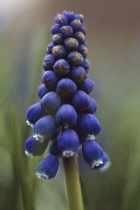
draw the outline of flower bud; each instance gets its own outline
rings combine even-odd
[[[25,145],[25,151],[26,155],[31,156],[38,156],[43,154],[47,147],[48,143],[48,141],[45,141],[41,143],[42,142],[36,141],[36,139],[32,136],[31,136],[26,140]]]
[[[41,142],[42,142],[47,139],[48,140],[52,138],[55,133],[56,125],[56,123],[54,119],[51,115],[46,115],[48,116],[43,117],[35,123],[34,128],[34,137]]]
[[[59,14],[58,14],[55,19],[55,22],[61,25],[62,26],[68,25],[68,20],[66,16]]]
[[[86,72],[83,67],[79,66],[77,67],[73,69],[72,68],[71,75],[71,76],[75,83],[78,85],[82,84],[86,79],[87,75]]]
[[[82,90],[86,93],[88,94],[93,90],[94,86],[94,84],[92,80],[88,78],[86,78],[86,79],[82,84],[78,86],[78,90]]]
[[[77,88],[76,84],[70,79],[68,78],[65,78],[61,79],[58,83],[56,88],[56,92],[62,96],[70,96],[74,94],[76,92]]]
[[[73,67],[78,66],[82,64],[83,67],[83,62],[84,60],[82,55],[76,51],[72,51],[74,52],[70,52],[67,57],[68,62],[73,66]]]
[[[43,61],[43,66],[45,70],[51,70],[52,69],[55,62],[55,59],[53,55],[51,54],[50,54],[46,56]]]
[[[72,129],[68,129],[64,131],[63,131],[59,138],[58,139],[58,146],[62,152],[62,154],[64,157],[68,157],[73,156],[75,151],[77,150],[79,145],[79,141],[77,133],[73,130]]]
[[[85,22],[84,21],[84,16],[82,14],[78,14],[74,16],[76,17],[75,18],[80,20],[81,23]]]
[[[49,179],[53,178],[56,174],[58,170],[59,164],[59,160],[56,156],[52,155],[50,155],[46,157],[42,160],[40,162],[37,166],[37,167],[36,171],[37,170],[36,174],[38,177],[39,178],[43,179],[45,182],[48,178]]]
[[[81,21],[78,19],[73,20],[70,24],[70,25],[73,29],[73,31],[78,31],[78,29],[79,29],[81,25]]]
[[[39,98],[41,98],[50,91],[44,84],[41,84],[38,88],[38,94]]]
[[[63,37],[61,33],[57,33],[59,34],[54,34],[52,37],[52,42],[56,45],[61,45],[63,42]]]
[[[58,59],[65,58],[67,53],[65,49],[62,45],[56,45],[58,46],[54,46],[52,49],[52,53],[56,59]]]
[[[94,169],[99,169],[101,171],[105,171],[110,167],[111,163],[110,159],[107,153],[105,151],[103,154],[103,160],[102,158],[103,163],[99,165],[94,167]]]
[[[74,12],[69,12],[65,11],[62,13],[66,18],[67,16],[68,23],[71,23],[74,19],[75,21],[75,16]]]
[[[51,29],[52,30],[50,30],[52,34],[56,34],[60,33],[60,28],[62,27],[58,24],[54,24]]]
[[[94,114],[95,113],[97,109],[97,105],[95,101],[95,100],[90,97],[89,98],[89,104],[88,109],[87,107],[84,111],[85,114]]]
[[[61,60],[56,61],[56,64],[55,62],[53,69],[54,67],[54,70],[58,77],[62,77],[70,72],[70,67],[69,63],[65,60],[63,59],[59,59]]]
[[[103,163],[102,158],[103,160],[103,150],[101,146],[99,144],[92,140],[88,140],[82,143],[82,151],[84,159],[87,163],[91,165],[91,168],[95,168],[93,167],[98,166]]]
[[[98,120],[94,115],[90,114],[83,114],[78,116],[77,127],[78,134],[86,138],[90,138],[88,139],[92,138],[93,140],[94,136],[95,136],[99,133],[101,128],[100,129],[100,124]]]
[[[68,104],[63,104],[65,105],[62,105],[59,109],[56,114],[56,122],[60,125],[65,129],[70,128],[76,125],[77,121],[77,114],[73,106],[72,106]]]
[[[53,71],[46,71],[43,76],[42,79],[42,81],[48,89],[53,90],[55,89],[58,82],[58,79],[56,75]]]
[[[83,33],[78,31],[79,32],[75,32],[74,34],[74,38],[78,40],[80,44],[83,44],[85,41],[85,37]]]
[[[28,125],[30,125],[32,128],[34,124],[41,118],[46,115],[46,113],[42,108],[40,102],[39,102],[37,103],[36,103],[30,106],[27,111],[26,115],[27,121],[26,121]]]
[[[83,56],[85,59],[87,57],[88,51],[86,46],[81,44],[80,46],[79,44],[78,52],[80,52]]]
[[[85,58],[83,61],[82,66],[86,71],[87,72],[88,72],[90,65],[89,61],[87,61],[89,60]]]
[[[72,99],[72,103],[76,110],[81,111],[85,109],[89,106],[89,96],[83,91],[79,91],[81,90],[77,91],[73,96]]]
[[[72,27],[68,26],[62,26],[64,27],[60,27],[62,28],[60,29],[62,34],[65,38],[70,37],[72,37],[73,33],[73,31]]]
[[[67,51],[76,51],[78,49],[79,45],[79,43],[77,39],[73,38],[68,38],[64,40],[64,45]]]
[[[78,31],[82,32],[86,37],[86,28],[85,27],[81,25],[78,30]]]
[[[52,142],[52,143],[49,147],[49,152],[52,156],[53,155],[60,157],[61,155],[61,151],[58,146],[58,141],[56,140]]]
[[[52,114],[55,113],[60,106],[61,104],[61,99],[59,95],[55,92],[52,91],[48,93],[41,99],[41,104],[44,111],[50,114],[51,112]]]
[[[52,54],[52,48],[54,47],[54,43],[52,41],[48,46],[46,50],[47,55],[48,54]]]

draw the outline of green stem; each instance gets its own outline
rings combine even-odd
[[[73,157],[67,158],[63,158],[64,169],[66,185],[67,194],[67,198],[68,202],[69,210],[83,210],[83,205],[81,189],[79,178],[79,173],[78,166],[77,157],[75,154]]]

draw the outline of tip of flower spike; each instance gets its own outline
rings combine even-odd
[[[25,154],[28,156],[33,157],[33,154],[28,152],[29,151],[25,150]]]
[[[50,178],[45,174],[41,173],[37,172],[38,173],[35,173],[38,178],[43,180],[44,181],[48,180]]]
[[[101,160],[96,160],[98,161],[94,161],[91,165],[91,168],[94,168],[96,166],[100,166],[98,165],[103,164],[103,161]]]
[[[27,119],[26,121],[27,125],[31,126],[32,127],[33,127],[33,123],[32,125]]]
[[[71,157],[75,154],[74,153],[73,151],[65,150],[67,151],[63,151],[62,156],[65,157]]]
[[[36,134],[32,136],[34,137],[34,138],[41,143],[44,141],[43,135],[42,137],[40,134]]]
[[[108,169],[111,165],[112,164],[111,161],[108,161],[104,166],[99,169],[102,173],[103,172],[107,170],[108,170]]]

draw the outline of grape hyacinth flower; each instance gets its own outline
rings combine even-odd
[[[51,179],[56,175],[59,165],[59,159],[63,159],[66,178],[66,182],[70,189],[74,184],[79,190],[80,186],[78,177],[76,155],[82,147],[82,152],[85,162],[91,166],[91,168],[102,170],[110,165],[110,161],[109,157],[98,143],[94,141],[101,129],[99,121],[94,114],[97,109],[97,105],[94,99],[89,95],[94,87],[94,83],[88,76],[90,64],[87,58],[88,51],[85,40],[86,34],[86,30],[83,25],[84,19],[83,15],[65,11],[61,14],[58,14],[55,18],[55,23],[50,30],[52,34],[52,41],[48,45],[46,52],[47,54],[43,60],[42,83],[38,88],[38,95],[41,101],[32,105],[27,111],[27,123],[33,127],[33,136],[29,137],[25,143],[25,154],[34,156],[43,154],[49,144],[49,155],[42,160],[38,165],[36,175],[44,180]],[[69,180],[73,178],[73,183],[70,187],[69,184]],[[78,207],[73,209],[81,210],[82,206]],[[75,178],[78,180],[74,183]]]

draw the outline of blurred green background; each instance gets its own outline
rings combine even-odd
[[[90,72],[90,76],[95,83],[95,88],[91,95],[94,97],[98,104],[98,111],[96,115],[101,122],[102,130],[97,138],[99,142],[110,155],[112,162],[111,168],[107,172],[102,173],[92,170],[81,160],[79,164],[85,206],[85,210],[140,210],[140,132],[140,45],[140,0],[77,0],[73,1],[63,0],[29,0],[31,1],[23,0],[18,1],[14,0],[0,0],[0,89],[1,93],[0,102],[0,197],[0,210],[66,210],[66,200],[64,180],[62,165],[59,169],[57,176],[53,179],[46,182],[39,181],[34,174],[36,165],[42,157],[32,159],[25,156],[24,151],[24,143],[32,131],[25,123],[26,113],[27,107],[38,101],[36,89],[41,82],[42,61],[45,55],[46,45],[50,43],[51,36],[49,30],[53,23],[54,16],[64,10],[73,11],[77,13],[82,13],[85,18],[84,24],[87,29],[87,41],[89,54],[88,57],[91,64]]]

